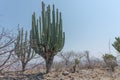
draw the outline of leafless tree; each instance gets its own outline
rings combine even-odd
[[[89,51],[85,51],[86,58],[88,63],[88,68],[91,68],[91,64],[89,55]]]
[[[72,51],[66,52],[65,53],[61,52],[61,53],[57,55],[65,61],[65,63],[66,66],[69,64],[70,60],[73,56],[75,52]]]
[[[0,35],[0,70],[2,70],[4,66],[10,58],[13,53],[14,49],[13,46],[15,41],[15,37],[10,33],[6,31],[4,30],[6,29],[2,29]],[[8,65],[8,64],[7,63],[7,65]]]

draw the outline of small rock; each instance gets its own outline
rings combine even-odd
[[[60,78],[60,80],[64,80],[64,78]]]
[[[66,71],[61,74],[65,76],[69,75],[69,72]]]
[[[73,76],[71,79],[71,80],[75,80]]]

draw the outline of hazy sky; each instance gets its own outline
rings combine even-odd
[[[46,4],[55,4],[55,7],[59,9],[62,13],[63,24],[64,30],[66,33],[66,40],[65,45],[63,51],[68,51],[72,50],[78,52],[86,50],[89,50],[92,55],[98,55],[103,54],[109,52],[109,39],[111,40],[111,44],[114,42],[114,38],[120,36],[120,0],[43,0],[45,3]],[[17,29],[17,25],[20,24],[20,27],[24,27],[25,29],[30,30],[31,28],[31,16],[33,12],[36,12],[36,15],[39,16],[41,15],[41,2],[42,0],[0,0],[0,27],[4,27],[13,31],[14,33]],[[112,45],[111,48],[112,53],[113,53],[117,52],[113,49]]]

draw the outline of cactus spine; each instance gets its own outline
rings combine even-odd
[[[51,16],[51,12],[50,5],[47,6],[47,9],[45,9],[45,5],[42,1],[42,16],[38,19],[40,20],[36,19],[35,14],[36,13],[33,13],[32,18],[32,28],[30,32],[30,38],[31,46],[35,51],[37,53],[45,59],[46,63],[46,72],[47,74],[50,70],[51,66],[53,62],[54,57],[57,53],[57,52],[61,51],[64,45],[65,37],[65,32],[63,32],[62,27],[62,18],[61,13],[58,12],[58,8],[56,11],[56,14],[55,12],[55,8],[53,4],[52,14],[52,18]]]
[[[18,33],[17,39],[15,43],[15,53],[17,57],[18,57],[22,64],[22,71],[25,71],[25,68],[27,64],[35,55],[34,51],[32,49],[29,44],[28,38],[27,34],[28,36],[27,30],[25,33],[25,38],[24,35],[24,31],[22,27],[21,31],[19,28]]]

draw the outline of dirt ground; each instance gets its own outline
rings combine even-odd
[[[21,72],[7,72],[1,73],[0,78],[0,80],[120,80],[120,67],[118,67],[120,66],[116,67],[114,72],[113,72],[110,70],[106,68],[100,68],[88,69],[84,69],[78,70],[74,73],[73,73],[69,70],[65,70],[57,71],[53,69],[52,69],[50,73],[46,74],[44,74],[44,70],[42,71],[38,71],[38,69],[31,70],[27,70],[27,71],[23,73]]]

